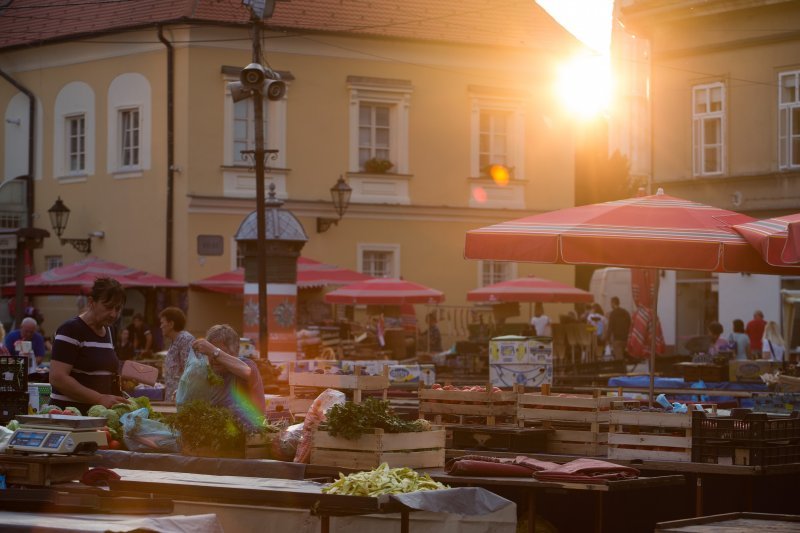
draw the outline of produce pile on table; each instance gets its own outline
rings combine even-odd
[[[327,419],[322,428],[327,430],[332,437],[340,436],[350,440],[358,438],[361,434],[370,432],[374,429],[381,429],[388,433],[418,432],[431,430],[431,423],[423,419],[408,421],[399,418],[390,409],[388,401],[370,398],[359,404],[351,402],[335,405],[327,412]]]
[[[431,390],[457,391],[480,392],[487,393],[487,387],[475,385],[476,386],[462,386],[462,387],[450,385],[442,385],[438,383],[435,383],[431,386]],[[503,391],[499,387],[493,386],[491,392],[495,393]]]
[[[328,494],[375,497],[386,494],[397,494],[422,491],[445,489],[450,487],[430,478],[429,474],[421,474],[408,467],[398,468],[390,468],[387,463],[383,463],[373,470],[345,475],[340,473],[339,478],[334,482],[322,488],[322,492]]]

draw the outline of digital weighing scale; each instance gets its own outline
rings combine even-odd
[[[43,414],[45,415],[21,415],[17,417],[21,425],[12,435],[6,450],[9,453],[18,452],[56,454],[94,453],[98,447],[108,445],[106,435],[101,429],[108,423],[105,417],[95,417]]]

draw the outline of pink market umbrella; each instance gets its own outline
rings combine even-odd
[[[444,301],[444,294],[440,291],[410,281],[393,278],[376,278],[358,282],[335,289],[324,296],[324,300],[329,303],[350,305],[361,304],[385,305],[422,304],[432,304]]]
[[[800,268],[773,266],[764,261],[758,252],[732,226],[757,220],[745,215],[666,195],[661,190],[655,195],[575,207],[535,215],[469,231],[466,236],[465,258],[569,264],[585,264],[641,268],[798,275]],[[653,400],[656,333],[651,333],[650,369],[650,399]],[[656,302],[654,297],[651,305],[652,315],[656,315]],[[651,321],[651,330],[655,328],[655,321]]]
[[[654,345],[652,337],[655,328],[655,353],[660,354],[664,352],[665,346],[662,330],[657,315],[653,313],[654,305],[654,300],[657,294],[658,287],[657,270],[651,269],[631,269],[631,278],[632,295],[636,306],[631,318],[631,325],[627,345],[627,350],[631,356],[641,359],[648,359]]]
[[[299,257],[298,261],[297,284],[299,288],[303,289],[345,285],[353,282],[371,279],[368,275],[303,257]],[[214,275],[189,284],[191,288],[230,294],[242,294],[244,286],[244,271],[242,268]]]
[[[588,292],[560,282],[531,276],[501,282],[471,290],[467,294],[467,300],[474,302],[537,302],[550,303],[561,302],[566,303],[583,302],[588,303],[593,301],[593,295]]]
[[[771,265],[779,266],[794,265],[800,262],[800,213],[781,217],[753,221],[735,225],[734,229],[744,237],[761,255],[764,260]]]
[[[88,294],[95,280],[100,277],[109,277],[118,281],[126,288],[185,288],[186,285],[164,277],[131,267],[93,257],[90,257],[72,264],[59,267],[37,274],[25,277],[25,295],[53,295]],[[12,282],[4,285],[2,291],[3,295],[13,294],[16,284]]]

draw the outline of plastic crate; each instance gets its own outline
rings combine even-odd
[[[771,415],[764,413],[742,412],[735,409],[730,417],[724,417],[712,416],[702,412],[693,412],[692,430],[694,438],[730,441],[737,443],[749,443],[754,446],[771,442],[781,442],[787,444],[792,444],[800,442],[800,412],[793,412],[789,416]]]
[[[29,412],[29,395],[27,391],[23,392],[0,392],[0,424],[7,424],[10,420],[14,419],[19,415],[27,415]]]
[[[0,392],[23,392],[27,393],[27,388],[28,362],[26,358],[11,356],[2,356],[0,359]]]
[[[736,444],[729,442],[700,439],[694,438],[692,446],[692,462],[703,463],[749,466],[763,466],[789,464],[800,462],[800,444],[782,445],[750,446],[743,444]]]

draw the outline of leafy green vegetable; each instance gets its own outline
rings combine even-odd
[[[179,432],[182,446],[195,449],[206,448],[216,451],[235,451],[243,449],[246,437],[256,435],[277,432],[278,428],[269,424],[265,419],[260,427],[245,426],[227,407],[213,406],[208,402],[203,400],[195,400],[181,405],[177,414],[167,416],[165,421],[170,427]]]
[[[20,424],[16,419],[11,419],[6,426],[6,428],[12,431],[14,431],[19,428]]]
[[[223,385],[224,381],[222,377],[215,372],[211,367],[211,365],[206,365],[207,373],[206,378],[208,383],[212,386],[216,386]]]
[[[395,494],[429,490],[448,489],[447,485],[432,480],[427,473],[422,475],[410,468],[389,468],[388,463],[383,463],[372,471],[352,473],[346,476],[340,473],[336,481],[322,488],[322,492],[329,494],[364,496],[373,497],[385,494]]]
[[[411,422],[400,419],[392,412],[387,401],[370,398],[360,404],[350,402],[334,405],[327,414],[326,428],[332,436],[340,436],[350,440],[358,438],[361,434],[374,429],[382,429],[389,433],[416,432],[429,430],[431,425],[424,421],[415,421]]]

